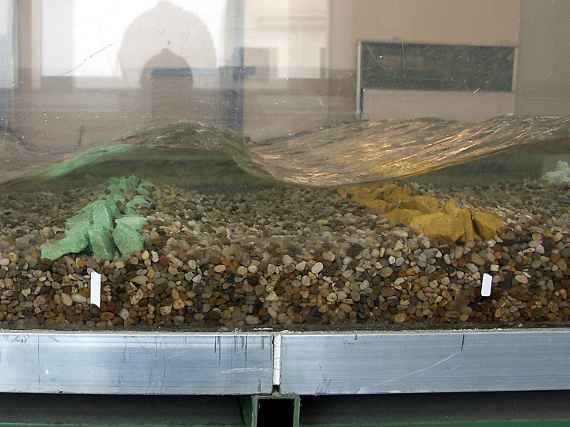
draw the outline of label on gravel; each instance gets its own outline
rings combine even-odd
[[[91,272],[90,291],[90,303],[100,308],[101,304],[101,275],[95,272]]]
[[[482,285],[481,294],[483,297],[490,297],[492,292],[492,286],[493,278],[492,276],[488,274],[484,274],[483,277]]]

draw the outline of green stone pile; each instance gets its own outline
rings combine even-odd
[[[77,254],[90,251],[96,259],[109,261],[122,257],[127,257],[144,249],[144,240],[140,232],[147,222],[146,218],[138,214],[141,207],[149,207],[153,204],[150,199],[152,188],[151,184],[135,176],[121,178],[111,178],[104,196],[81,209],[76,215],[66,221],[65,228],[65,237],[60,241],[46,245],[42,248],[41,255],[43,259],[54,261],[68,254]]]

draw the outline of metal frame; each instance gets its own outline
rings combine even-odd
[[[273,367],[272,336],[262,334],[227,334],[99,333],[6,332],[0,334],[0,392],[15,393],[117,394],[122,395],[247,395],[271,393]]]
[[[135,395],[268,395],[275,391],[290,395],[354,395],[398,393],[434,393],[557,390],[570,390],[570,329],[536,329],[528,330],[370,332],[330,333],[120,333],[0,332],[0,393],[130,394]]]

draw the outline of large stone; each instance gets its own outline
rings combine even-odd
[[[88,230],[89,241],[92,251],[95,257],[100,260],[113,260],[115,256],[115,249],[113,241],[111,237],[110,230],[105,228],[93,227]]]
[[[412,194],[410,189],[406,187],[402,187],[395,185],[391,185],[385,187],[381,192],[381,198],[388,202],[400,204],[406,202],[411,198]]]
[[[91,222],[92,215],[91,210],[81,210],[78,214],[66,220],[65,225],[66,230],[71,230],[80,227],[84,228],[85,230],[90,226]]]
[[[419,211],[426,213],[436,213],[441,211],[439,199],[429,196],[416,196],[404,201],[401,205],[401,208]]]
[[[341,188],[337,192],[343,197],[348,198],[362,205],[381,213],[386,213],[394,207],[393,204],[381,199],[381,195],[377,188],[373,188],[369,186],[362,187]]]
[[[503,219],[497,215],[478,211],[473,211],[472,216],[476,231],[479,235],[479,236],[485,240],[490,240],[495,238],[498,234],[505,226]]]
[[[414,219],[420,216],[425,215],[420,211],[416,210],[404,209],[396,209],[391,211],[385,215],[389,220],[392,224],[397,225],[399,224],[410,225]]]
[[[144,248],[144,240],[142,236],[134,229],[124,224],[118,224],[115,229],[113,233],[113,239],[122,256],[129,256],[135,253],[142,251]]]
[[[150,201],[145,197],[141,195],[139,195],[134,197],[127,203],[126,208],[126,213],[130,215],[135,214],[138,210],[139,208],[144,207],[150,207],[151,205]]]
[[[108,203],[114,203],[114,202],[103,200],[101,200],[96,202],[93,206],[92,215],[92,223],[95,227],[103,229],[111,230],[113,227],[113,214],[111,210],[108,206]]]
[[[463,224],[464,230],[464,234],[461,240],[465,242],[475,241],[477,236],[475,228],[473,223],[472,212],[468,209],[464,209],[460,208],[454,200],[449,200],[444,207],[444,212],[448,214],[459,218]]]
[[[116,193],[135,192],[141,181],[139,177],[133,176],[125,178],[112,178],[109,180],[108,189],[111,193]]]
[[[464,225],[460,218],[455,216],[444,213],[436,213],[434,214],[430,214],[418,216],[411,221],[410,226],[415,232],[425,235],[430,238],[440,238],[448,241],[455,242],[461,239],[464,235]]]
[[[77,254],[83,252],[89,245],[88,237],[86,231],[80,227],[67,232],[65,238],[52,244],[46,245],[41,249],[41,258],[54,261],[68,254]]]
[[[110,213],[113,218],[115,218],[120,215],[120,212],[116,201],[111,198],[105,198],[103,201],[106,207]]]
[[[140,216],[132,215],[128,216],[125,216],[121,218],[120,218],[115,221],[117,225],[122,224],[126,225],[132,228],[137,231],[140,231],[146,225],[147,221],[144,217]]]

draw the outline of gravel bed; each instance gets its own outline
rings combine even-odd
[[[408,228],[392,226],[384,217],[338,195],[336,191],[287,187],[239,193],[200,193],[159,183],[153,195],[154,207],[145,211],[150,223],[144,228],[145,251],[122,261],[100,262],[87,255],[67,256],[53,263],[40,259],[40,245],[63,237],[65,219],[101,194],[103,187],[62,192],[0,193],[0,329],[138,329],[227,330],[257,328],[291,329],[318,328],[445,328],[449,327],[570,325],[570,209],[570,188],[522,181],[485,187],[438,188],[414,184],[415,191],[460,200],[462,204],[483,207],[501,215],[508,225],[496,240],[452,244],[416,235]],[[92,270],[103,274],[102,309],[89,305],[89,278]],[[482,274],[493,275],[493,295],[489,298],[480,297]]]

